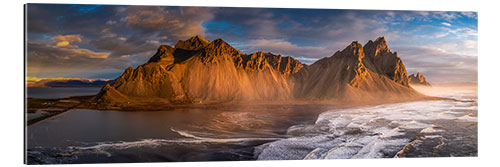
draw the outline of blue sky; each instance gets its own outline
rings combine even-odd
[[[113,79],[120,75],[128,66],[135,67],[147,61],[161,44],[175,45],[178,40],[184,40],[195,35],[201,35],[210,40],[221,38],[244,53],[262,51],[294,57],[309,65],[320,58],[330,56],[335,52],[344,48],[352,41],[358,41],[364,44],[381,36],[386,36],[390,50],[397,52],[406,66],[409,73],[421,72],[432,82],[477,82],[477,12],[458,12],[358,10],[249,8],[164,7],[146,6],[35,4],[29,4],[27,9],[28,47],[28,76],[41,78],[54,77],[104,78]]]

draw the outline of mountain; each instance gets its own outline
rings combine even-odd
[[[416,75],[414,74],[413,74],[408,77],[409,81],[410,84],[417,85],[427,86],[431,86],[431,85],[426,79],[419,71]]]
[[[43,78],[27,77],[27,87],[101,87],[107,84],[113,84],[115,80],[99,79],[93,79],[71,78]]]
[[[100,92],[110,92],[113,96],[101,96],[95,98],[104,102],[114,102],[113,95],[138,98],[157,98],[164,99],[171,103],[216,103],[236,101],[275,100],[286,100],[291,98],[292,85],[289,81],[289,75],[298,72],[304,65],[291,57],[284,57],[270,53],[259,52],[247,55],[234,48],[220,38],[211,42],[199,36],[195,36],[185,41],[180,41],[173,47],[165,45],[160,46],[155,55],[146,63],[134,69],[128,67],[123,74],[117,78],[113,86],[108,86]],[[101,98],[111,98],[105,100]]]
[[[295,84],[294,97],[299,98],[313,100],[329,100],[333,99],[353,101],[383,99],[413,98],[421,95],[408,86],[408,82],[406,70],[401,60],[396,53],[391,53],[387,46],[385,39],[381,37],[374,42],[370,40],[364,47],[356,41],[353,42],[341,51],[337,51],[333,56],[321,59],[294,75],[293,79]]]
[[[289,56],[285,57],[271,53],[260,52],[245,54],[230,45],[221,39],[210,41],[200,36],[196,36],[184,41],[180,40],[175,46],[161,45],[148,62],[134,69],[129,67],[116,81],[113,85],[106,85],[92,101],[104,106],[108,105],[122,105],[143,102],[177,104],[201,104],[252,101],[321,100],[351,100],[408,98],[423,96],[409,87],[406,70],[400,58],[389,50],[383,37],[368,42],[364,47],[357,42],[353,42],[342,51],[337,51],[333,56],[321,59],[309,66],[304,64]]]

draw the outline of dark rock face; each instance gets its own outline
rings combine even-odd
[[[379,74],[384,75],[388,77],[392,80],[404,86],[408,86],[408,75],[405,67],[401,59],[398,57],[396,52],[391,52],[389,48],[387,47],[387,43],[384,37],[378,37],[374,42],[370,40],[364,47],[365,56],[366,55],[373,65],[371,68],[371,70]]]
[[[414,74],[413,74],[408,77],[410,85],[411,84],[416,85],[427,86],[431,86],[431,85],[426,79],[419,71],[416,75]]]
[[[408,86],[408,81],[405,67],[397,55],[389,51],[384,38],[379,38],[374,42],[370,41],[364,48],[359,42],[354,42],[341,51],[337,51],[333,56],[321,59],[308,67],[292,57],[284,57],[270,53],[258,52],[247,55],[234,48],[220,38],[211,42],[199,36],[195,36],[185,41],[180,41],[173,47],[166,45],[160,46],[156,54],[145,64],[139,66],[135,69],[127,68],[112,86],[106,85],[95,99],[95,103],[110,104],[120,103],[132,99],[154,99],[171,103],[215,103],[245,101],[273,101],[303,99],[311,100],[348,99],[366,99],[412,97],[421,95]]]
[[[262,69],[266,66],[270,66],[274,70],[278,71],[282,74],[286,76],[296,73],[305,66],[297,60],[289,56],[283,57],[280,55],[275,55],[271,53],[257,52],[249,55],[242,55],[234,57],[235,67],[251,70],[257,70]]]
[[[170,46],[166,45],[161,45],[153,57],[150,58],[148,62],[157,62],[165,65],[169,65],[174,63],[175,58],[173,54],[175,49]]]
[[[176,49],[191,50],[198,50],[203,48],[209,44],[210,44],[210,41],[198,35],[197,35],[185,41],[179,40],[177,44],[175,46]]]

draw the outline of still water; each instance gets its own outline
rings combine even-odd
[[[66,98],[72,96],[83,96],[94,95],[98,93],[101,88],[99,87],[28,87],[27,90],[27,97],[32,98]]]
[[[461,88],[437,92],[433,91],[435,96],[452,97],[462,101],[445,100],[423,101],[391,104],[343,109],[330,109],[318,105],[267,106],[239,106],[199,109],[178,109],[171,111],[133,112],[85,110],[81,109],[68,111],[49,120],[42,121],[27,128],[28,164],[65,163],[145,162],[184,161],[309,159],[364,158],[477,156],[477,91],[473,88]]]

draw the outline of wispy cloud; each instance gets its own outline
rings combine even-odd
[[[446,22],[442,22],[441,24],[447,26],[453,26],[451,24]]]

